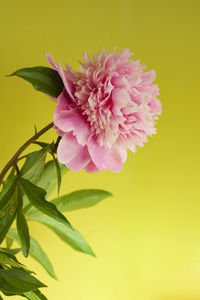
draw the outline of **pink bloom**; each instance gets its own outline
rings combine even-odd
[[[131,54],[128,48],[120,52],[109,53],[106,49],[101,53],[99,53],[91,59],[85,51],[84,62],[80,64],[80,72],[74,71],[66,64],[66,71],[62,70],[60,62],[56,67],[52,58],[48,53],[47,57],[54,69],[57,70],[63,81],[64,89],[57,99],[58,104],[54,116],[54,122],[57,132],[62,138],[59,144],[57,152],[58,158],[60,162],[66,165],[69,169],[76,170],[84,169],[88,172],[95,172],[108,169],[118,173],[122,168],[127,156],[127,148],[135,153],[137,146],[143,146],[143,143],[147,141],[147,136],[151,135],[156,133],[155,122],[161,112],[161,103],[156,97],[159,93],[158,85],[152,83],[155,79],[155,70],[144,72],[145,66],[141,65],[139,61],[129,60]]]

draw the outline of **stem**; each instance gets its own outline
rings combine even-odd
[[[32,143],[36,140],[47,131],[53,127],[53,122],[49,124],[33,136],[26,142],[22,145],[14,155],[8,162],[5,166],[0,174],[0,186],[6,174],[11,167],[17,163],[18,158],[23,151]]]

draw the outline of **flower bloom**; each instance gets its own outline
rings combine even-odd
[[[155,79],[155,70],[144,72],[145,66],[141,65],[139,60],[128,60],[132,54],[129,49],[125,49],[121,52],[117,52],[109,53],[106,48],[102,53],[99,53],[91,59],[85,51],[84,56],[84,63],[80,63],[80,72],[76,72],[66,65],[66,70],[61,69],[61,64],[55,65],[51,56],[47,53],[47,58],[53,67],[59,74],[62,79],[64,86],[63,91],[56,100],[58,104],[54,116],[54,123],[57,133],[62,137],[57,150],[58,160],[72,170],[79,170],[84,168],[88,172],[95,172],[102,170],[110,169],[114,172],[120,172],[127,157],[127,150],[136,151],[137,146],[143,146],[143,143],[147,141],[147,136],[151,135],[156,133],[155,122],[161,112],[161,103],[156,97],[159,93],[158,85],[152,83]]]

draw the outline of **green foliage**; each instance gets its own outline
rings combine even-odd
[[[27,272],[25,270],[13,269],[5,270],[7,269],[0,269],[0,288],[3,293],[5,292],[11,294],[22,294],[29,291],[37,289],[41,287],[46,287],[46,285],[45,285]]]
[[[62,178],[60,166],[57,159],[56,158],[53,152],[50,154],[52,154],[55,165],[57,178],[58,196],[59,194],[59,193],[61,185],[61,180]]]
[[[74,249],[81,252],[88,254],[92,256],[96,256],[92,250],[80,233],[73,228],[68,227],[63,225],[62,223],[58,222],[54,219],[47,217],[49,216],[38,215],[40,216],[33,215],[30,220],[34,220],[39,222],[45,225],[51,229],[53,231],[65,242]]]
[[[24,215],[22,210],[23,204],[23,197],[20,186],[18,188],[18,200],[17,215],[17,219],[16,226],[17,224],[17,229],[19,236],[22,248],[22,252],[25,257],[27,257],[29,252],[30,244],[30,238],[29,231],[25,216]]]
[[[27,299],[32,300],[47,300],[47,299],[44,294],[41,293],[40,290],[36,289],[38,290],[36,290],[24,293],[24,295]]]
[[[32,183],[36,183],[41,175],[42,172],[44,168],[47,152],[49,147],[48,146],[43,149],[42,150],[33,152],[29,154],[28,155],[22,168],[20,171],[21,176],[26,179],[32,182]]]
[[[29,82],[32,84],[33,88],[44,93],[57,98],[59,95],[63,90],[64,86],[62,80],[59,75],[58,72],[53,69],[46,67],[37,66],[37,67],[19,69],[10,75],[8,76],[16,76],[20,77]]]
[[[34,206],[40,211],[45,214],[51,217],[56,219],[57,221],[61,222],[69,227],[71,227],[70,223],[67,220],[64,215],[63,215],[59,212],[54,204],[45,200],[46,192],[46,191],[39,187],[33,184],[29,181],[21,177],[20,180],[21,185],[29,200],[32,204]]]
[[[30,237],[30,248],[29,255],[33,257],[36,260],[43,266],[50,276],[54,278],[55,279],[57,279],[53,269],[52,265],[47,256],[37,241],[32,237]],[[10,237],[20,243],[20,241],[19,237],[15,228],[11,228],[8,233],[9,237]]]
[[[6,197],[8,198],[8,202],[5,206],[3,210],[1,211],[0,226],[0,242],[1,244],[6,235],[16,216],[17,204],[18,193],[16,189],[14,188],[17,186],[13,185],[12,185],[10,189],[8,191],[10,197]],[[11,188],[12,194],[10,191]],[[5,199],[4,197],[3,199]]]
[[[69,194],[64,195],[60,197],[53,199],[52,201],[57,207],[59,211],[63,212],[75,210],[83,208],[87,208],[95,205],[106,198],[112,196],[112,194],[106,191],[102,190],[89,189],[87,190],[81,190],[75,191]]]

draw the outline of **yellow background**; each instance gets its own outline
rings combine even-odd
[[[52,280],[37,263],[30,259],[24,261],[28,266],[36,271],[39,278],[50,287],[43,290],[50,300],[196,300],[200,300],[200,249],[199,136],[200,123],[199,68],[200,43],[199,38],[200,16],[200,1],[168,0],[112,0],[90,1],[38,0],[30,1],[24,0],[1,2],[0,21],[1,34],[0,105],[1,109],[0,130],[1,168],[21,144],[34,133],[33,124],[40,128],[51,122],[55,106],[46,96],[33,90],[29,84],[19,78],[6,78],[5,75],[23,67],[42,65],[48,66],[44,53],[51,52],[56,61],[67,62],[76,69],[85,49],[91,54],[106,47],[111,51],[116,45],[120,51],[127,46],[136,53],[134,58],[141,59],[142,64],[146,64],[149,70],[155,68],[163,106],[163,113],[158,124],[158,133],[141,149],[135,154],[129,154],[123,170],[118,175],[111,172],[88,175],[85,171],[68,173],[63,180],[62,193],[83,188],[101,188],[113,192],[114,196],[93,208],[74,212],[67,215],[72,224],[82,233],[95,251],[97,259],[74,251],[43,226],[31,223],[31,234],[39,240],[53,262],[59,281]],[[46,141],[55,136],[53,131],[45,136]]]

